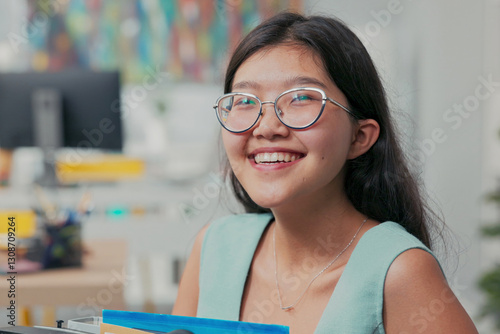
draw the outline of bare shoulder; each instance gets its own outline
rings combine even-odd
[[[422,249],[410,249],[399,255],[394,261],[388,271],[385,283],[384,296],[384,326],[387,334],[404,332],[411,333],[477,333],[475,326],[447,283],[439,265],[434,256]]]
[[[172,315],[196,316],[198,303],[199,285],[199,278],[201,251],[204,237],[209,226],[207,223],[198,233],[195,239],[192,250],[185,267],[179,286],[177,298],[172,311]]]

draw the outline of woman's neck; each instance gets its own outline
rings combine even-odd
[[[355,209],[346,196],[338,196],[322,201],[313,198],[308,202],[303,200],[291,203],[285,207],[276,208],[272,209],[275,219],[275,225],[269,231],[274,234],[276,252],[279,257],[280,266],[291,270],[295,267],[302,267],[305,262],[315,263],[318,268],[322,267],[337,255],[350,241],[366,217]]]

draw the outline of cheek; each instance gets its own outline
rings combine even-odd
[[[344,131],[340,131],[334,127],[320,127],[316,128],[313,128],[300,134],[302,142],[309,147],[311,151],[319,154],[324,153],[322,154],[331,153],[336,151],[343,150],[347,143],[347,135]]]
[[[351,133],[346,129],[341,130],[334,127],[327,128],[317,129],[317,131],[305,132],[304,135],[304,142],[307,142],[309,147],[309,153],[315,155],[315,159],[319,166],[327,167],[331,168],[334,165],[344,164],[347,158],[351,143]]]
[[[234,167],[243,156],[244,158],[244,150],[246,141],[245,136],[238,134],[234,134],[229,132],[225,130],[222,130],[222,139],[225,150],[230,163]]]

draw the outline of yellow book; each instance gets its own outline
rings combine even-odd
[[[126,327],[109,324],[105,323],[101,323],[100,326],[100,334],[150,334],[150,332],[134,329]]]
[[[119,155],[105,155],[82,159],[81,161],[58,161],[56,165],[56,172],[60,181],[64,183],[68,183],[81,181],[106,182],[122,180],[138,179],[144,175],[145,168],[145,164],[142,160]]]

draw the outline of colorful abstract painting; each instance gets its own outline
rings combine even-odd
[[[37,29],[36,33],[30,34],[31,64],[32,68],[39,71],[52,70],[59,70],[72,67],[90,68],[99,70],[120,69],[125,82],[137,82],[150,70],[168,72],[174,80],[205,82],[212,82],[218,80],[228,55],[243,35],[267,17],[282,10],[302,11],[302,0],[51,0],[29,0],[29,25]]]

